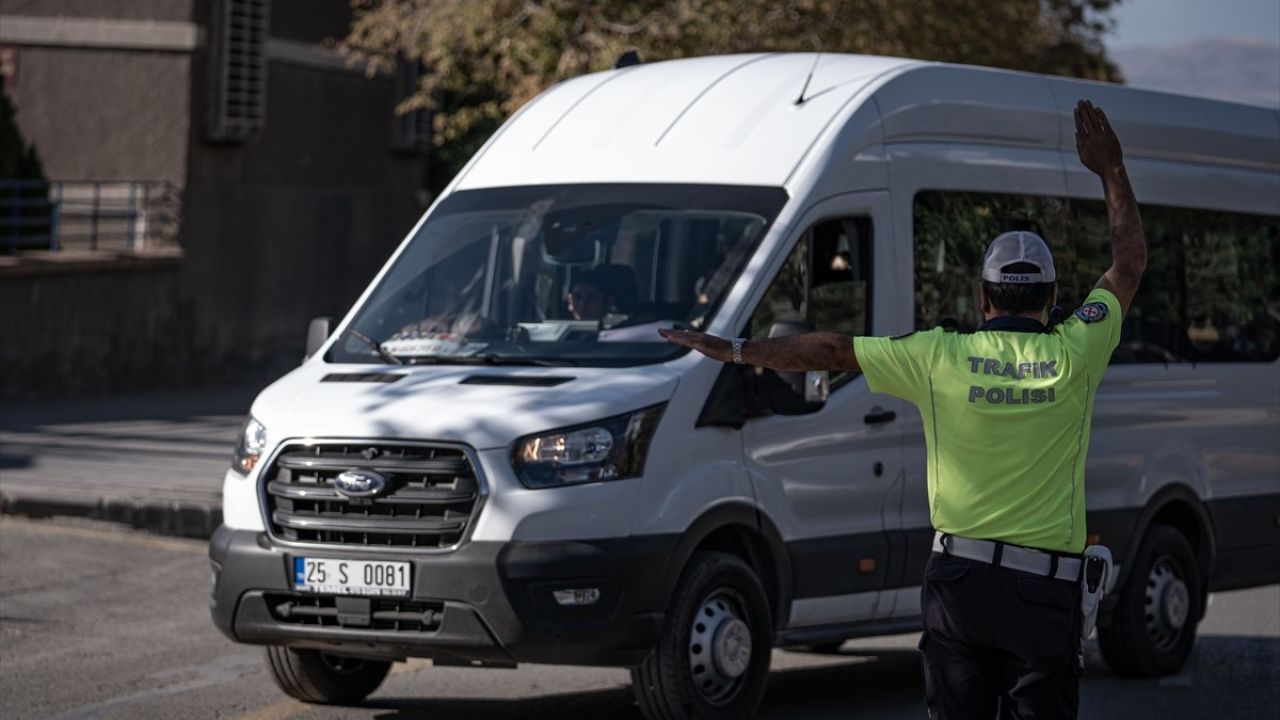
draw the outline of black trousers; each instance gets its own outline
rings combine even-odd
[[[1041,719],[1076,718],[1079,703],[1080,583],[1054,579],[933,552],[927,564],[922,589],[923,634],[919,646],[923,656],[925,692],[931,718],[944,720]]]

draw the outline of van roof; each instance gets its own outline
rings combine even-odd
[[[500,129],[459,178],[454,189],[537,184],[624,182],[666,182],[791,186],[807,160],[821,160],[843,133],[842,152],[880,143],[933,142],[1000,144],[1074,149],[1071,110],[1077,98],[1088,97],[1105,108],[1126,145],[1126,156],[1187,160],[1280,172],[1280,110],[1181,96],[1114,85],[985,68],[862,55],[795,53],[701,57],[638,65],[582,76],[559,83],[530,102]],[[813,72],[802,102],[796,103],[809,72]],[[858,135],[854,148],[846,144],[851,131]]]

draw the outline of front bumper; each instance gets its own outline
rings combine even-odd
[[[263,532],[232,529],[220,526],[209,543],[214,579],[211,613],[215,624],[225,635],[238,642],[314,648],[336,653],[390,658],[430,657],[445,661],[509,664],[519,662],[615,666],[639,664],[658,642],[666,599],[659,596],[677,536],[649,536],[612,540],[545,542],[469,542],[452,552],[419,556],[370,552],[363,549],[302,549],[273,545]],[[413,565],[413,589],[408,601],[433,607],[434,621],[425,629],[371,629],[367,616],[354,619],[344,614],[328,626],[313,624],[278,610],[285,601],[314,601],[315,595],[295,593],[291,584],[291,558],[298,555],[356,559],[409,560]],[[595,605],[579,609],[560,608],[551,597],[552,589],[600,587],[603,595]]]

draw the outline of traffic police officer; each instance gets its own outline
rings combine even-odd
[[[1113,262],[1080,307],[1062,323],[1048,327],[1048,308],[1057,301],[1054,261],[1044,240],[1029,232],[1006,232],[993,240],[983,260],[981,294],[986,323],[968,335],[936,329],[894,338],[849,337],[824,331],[783,338],[732,341],[696,332],[660,331],[669,341],[691,347],[713,358],[788,371],[851,370],[864,372],[870,389],[910,400],[921,410],[928,456],[928,497],[936,541],[925,571],[922,602],[925,691],[931,715],[940,718],[1072,718],[1078,709],[1081,553],[1085,547],[1084,472],[1095,392],[1120,335],[1121,320],[1137,290],[1146,262],[1146,247],[1137,206],[1123,163],[1120,145],[1103,111],[1082,100],[1075,109],[1077,151],[1083,164],[1101,178],[1108,210]]]

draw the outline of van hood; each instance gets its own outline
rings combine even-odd
[[[254,402],[251,414],[266,426],[270,444],[297,438],[368,438],[460,442],[479,450],[505,447],[521,436],[606,418],[670,400],[678,383],[678,375],[662,364],[623,368],[559,367],[497,367],[442,365],[411,367],[380,365],[337,365],[313,359],[265,389]]]

